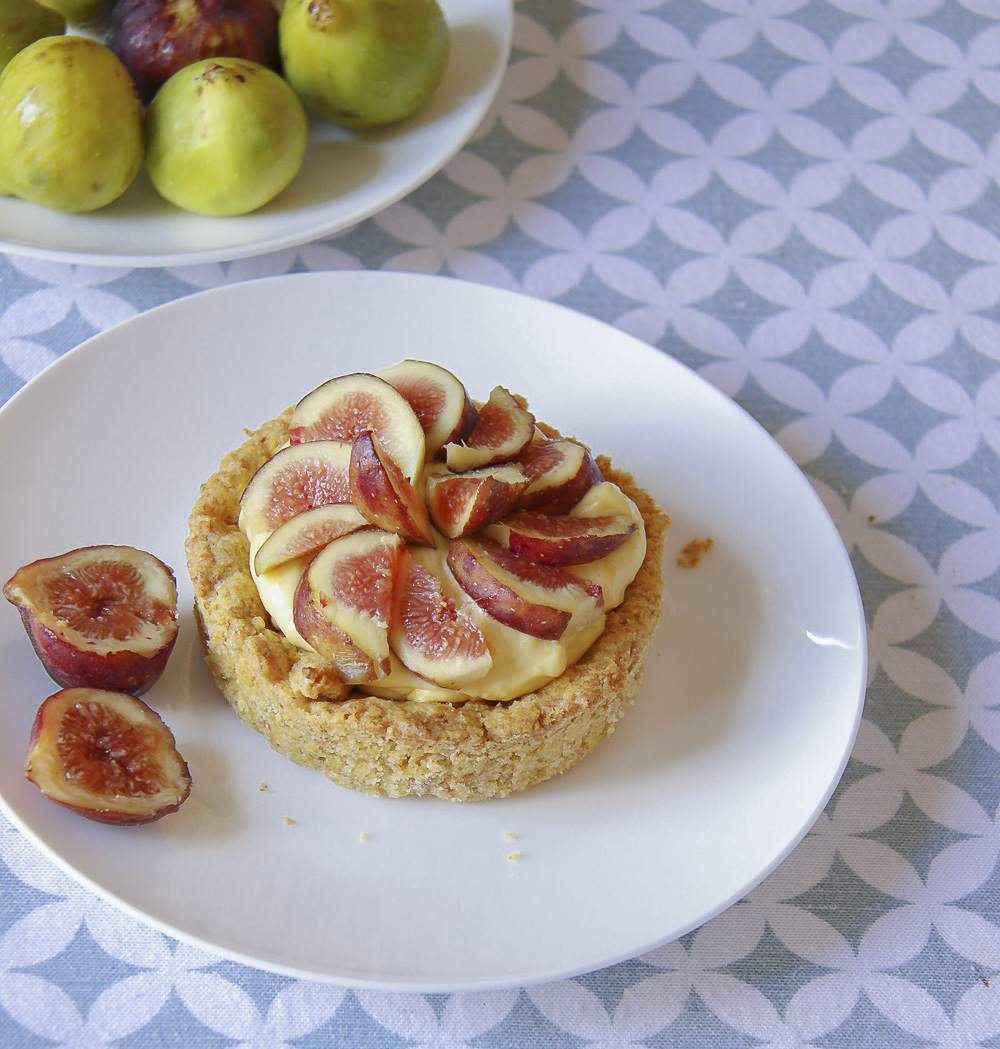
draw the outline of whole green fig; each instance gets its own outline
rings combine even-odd
[[[91,211],[112,202],[130,186],[142,163],[143,134],[140,104],[132,80],[119,59],[103,44],[82,36],[66,35],[41,38],[18,53],[0,75],[0,185],[10,194],[47,207],[70,212]]]
[[[441,79],[449,53],[450,33],[438,0],[286,0],[279,22],[279,42],[284,74],[309,110],[351,129],[365,129],[399,121],[417,111],[428,99]]]
[[[12,57],[29,44],[42,37],[62,34],[65,30],[65,19],[54,11],[37,3],[33,0],[4,0],[0,7],[0,72]]]
[[[303,106],[292,89],[276,72],[246,58],[211,58],[195,62],[173,74],[159,90],[146,110],[147,168],[155,188],[165,199],[186,210],[212,215],[238,215],[260,208],[284,189],[302,166],[307,140],[307,121]]]

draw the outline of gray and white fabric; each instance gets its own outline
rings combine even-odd
[[[540,986],[479,993],[415,995],[309,983],[245,967],[174,941],[118,911],[66,877],[0,816],[0,1045],[13,1047],[286,1046],[568,1047],[572,1046],[987,1047],[1000,1042],[1000,510],[1000,2],[992,0],[525,0],[515,5],[515,45],[497,103],[476,134],[442,172],[401,202],[344,233],[288,251],[227,264],[161,269],[108,269],[0,255],[0,396],[3,400],[78,342],[144,309],[216,285],[295,270],[390,269],[447,274],[565,304],[626,330],[692,367],[758,418],[803,469],[838,525],[859,579],[869,630],[871,673],[863,723],[844,779],[805,841],[759,887],[707,925],[648,954],[595,973]]]

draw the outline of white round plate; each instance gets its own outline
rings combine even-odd
[[[197,215],[172,206],[157,194],[143,168],[133,185],[113,204],[89,214],[63,213],[0,195],[0,251],[68,262],[128,266],[170,266],[225,261],[292,247],[336,233],[395,203],[435,174],[459,151],[480,124],[494,98],[506,68],[512,40],[512,0],[440,0],[452,32],[451,54],[442,81],[427,105],[411,119],[387,129],[355,135],[324,121],[313,120],[304,165],[289,187],[272,202],[250,215],[222,218]]]
[[[13,607],[0,616],[4,695],[0,708],[0,793],[6,813],[47,855],[96,892],[160,929],[235,959],[285,973],[354,985],[432,991],[514,986],[589,971],[636,955],[694,928],[742,896],[789,853],[821,812],[845,766],[859,720],[866,678],[865,627],[856,581],[840,538],[813,489],[771,437],[735,404],[679,363],[615,329],[551,303],[446,278],[371,272],[295,274],[221,287],[150,311],[98,336],[57,361],[0,409],[0,558],[0,579],[25,562],[87,544],[114,542],[145,547],[177,569],[183,625],[166,674],[146,697],[170,723],[193,774],[194,792],[179,812],[143,828],[111,828],[86,821],[47,801],[22,775],[25,748],[36,707],[55,688],[36,660]],[[638,697],[612,738],[564,775],[506,800],[459,804],[430,799],[379,799],[342,789],[280,757],[230,712],[204,667],[183,558],[186,518],[201,483],[244,435],[330,376],[389,365],[405,357],[432,359],[452,369],[480,399],[497,383],[524,394],[538,417],[582,438],[632,471],[673,517],[665,563],[668,597]],[[691,539],[710,537],[715,545],[696,568],[678,568],[678,553]]]

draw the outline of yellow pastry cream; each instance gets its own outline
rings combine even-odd
[[[550,641],[531,636],[497,621],[466,596],[454,579],[446,563],[448,540],[436,533],[435,548],[411,547],[412,553],[435,573],[450,598],[470,613],[482,633],[493,658],[492,668],[482,678],[459,690],[442,689],[410,673],[392,653],[392,672],[377,681],[357,686],[360,690],[385,698],[452,702],[472,699],[509,700],[533,691],[561,674],[577,661],[603,631],[606,612],[618,606],[645,556],[646,544],[642,518],[634,503],[615,485],[606,481],[593,485],[569,514],[573,516],[626,515],[636,523],[636,529],[623,544],[596,562],[566,567],[565,571],[602,587],[603,607],[590,616],[574,615],[560,640]],[[242,514],[239,522],[250,542],[250,569],[262,601],[276,627],[297,647],[312,650],[295,628],[292,611],[295,591],[310,558],[298,558],[259,574],[253,569],[254,555],[271,533],[247,530]],[[500,523],[485,528],[485,535],[503,541],[506,526]],[[558,606],[558,594],[553,594],[552,605]]]

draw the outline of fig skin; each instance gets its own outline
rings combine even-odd
[[[130,75],[112,51],[97,41],[82,36],[68,35],[43,37],[19,52],[0,73],[0,182],[9,194],[46,207],[68,212],[89,212],[105,206],[121,196],[134,180],[142,163],[144,143],[140,104]]]
[[[15,55],[36,40],[46,36],[55,36],[64,33],[66,25],[65,19],[56,12],[32,0],[3,0],[0,10],[0,73]]]
[[[308,128],[304,108],[292,89],[275,71],[246,58],[209,58],[180,69],[157,93],[145,113],[147,141],[146,164],[151,180],[162,197],[185,210],[216,216],[240,215],[256,210],[275,198],[297,175],[305,156]]]
[[[48,697],[37,710],[30,734],[24,774],[49,800],[93,821],[122,826],[133,826],[151,823],[177,810],[191,792],[190,768],[177,750],[173,734],[155,711],[135,696],[121,692],[89,688],[66,688]],[[67,718],[74,717],[77,724],[96,734],[73,740]],[[106,789],[116,781],[119,787],[131,785],[131,790]],[[67,762],[76,762],[76,768],[67,768]]]
[[[427,102],[443,75],[450,48],[450,31],[437,0],[286,0],[278,23],[279,45],[284,75],[310,111],[356,131],[398,122],[415,113]]]
[[[69,23],[82,27],[100,29],[106,24],[113,0],[38,0],[42,5],[53,10],[65,18]]]
[[[109,27],[109,43],[134,78],[141,100],[147,104],[167,80],[185,66],[204,59],[216,57],[246,58],[275,70],[279,68],[277,11],[268,0],[116,0]]]
[[[4,586],[3,594],[19,611],[23,625],[35,652],[47,673],[56,683],[66,687],[91,687],[142,695],[160,678],[175,644],[178,631],[176,582],[173,571],[158,559],[140,550],[161,572],[162,599],[160,613],[164,622],[156,643],[108,649],[98,641],[90,642],[65,620],[44,606],[44,578],[56,576],[67,558],[93,551],[109,551],[109,556],[132,548],[91,547],[34,562],[19,569]]]

